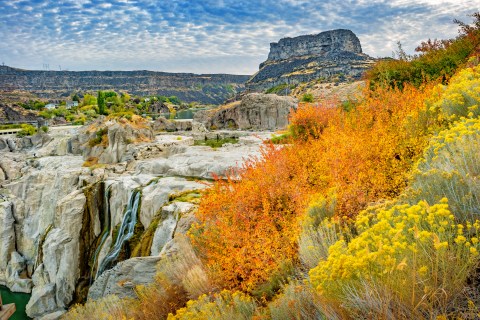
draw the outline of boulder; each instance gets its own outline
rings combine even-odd
[[[136,257],[121,262],[111,269],[107,270],[98,277],[89,289],[88,298],[90,300],[97,300],[111,294],[115,294],[121,298],[128,297],[136,297],[134,289],[136,285],[144,285],[151,284],[154,280],[156,273],[156,266],[160,258],[161,257]]]
[[[57,305],[55,299],[55,284],[49,284],[44,286],[36,287],[33,291],[29,301],[26,307],[26,312],[29,317],[33,318],[37,318],[50,313],[57,311]]]
[[[156,119],[152,125],[153,130],[156,132],[160,132],[164,131],[168,132],[183,131],[191,131],[192,129],[192,120],[173,120],[167,119],[164,117],[160,117]]]
[[[153,141],[154,135],[152,130],[145,120],[135,115],[133,120],[129,121],[124,118],[106,121],[106,119],[102,117],[95,122],[83,128],[80,132],[78,137],[72,140],[71,144],[73,148],[81,148],[84,160],[95,159],[97,163],[108,164],[114,164],[132,159],[131,154],[127,151],[131,150],[128,145]]]
[[[211,110],[200,111],[195,114],[194,120],[202,123],[209,129],[226,129],[271,130],[284,129],[288,124],[288,118],[291,111],[295,109],[298,103],[296,99],[286,96],[280,96],[273,94],[252,93],[244,95],[241,100],[219,108]]]
[[[21,256],[18,252],[14,251],[12,253],[6,269],[6,284],[9,289],[13,292],[17,292],[30,293],[32,289],[33,284],[31,279],[27,278],[26,266],[26,262],[25,258]]]

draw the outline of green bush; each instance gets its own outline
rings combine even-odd
[[[17,133],[17,136],[20,137],[28,136],[33,135],[37,132],[37,130],[33,125],[27,124],[22,124],[21,126],[22,130]]]
[[[224,144],[231,143],[233,144],[238,143],[239,140],[236,138],[226,138],[222,139],[214,139],[196,140],[193,145],[200,146],[208,146],[212,148],[218,148],[223,146]]]
[[[46,127],[45,125],[41,127],[41,130],[45,133],[47,133],[49,129],[47,125]]]
[[[309,93],[306,93],[302,96],[301,101],[304,102],[314,102],[314,98],[313,94]]]

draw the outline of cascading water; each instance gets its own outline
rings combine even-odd
[[[98,256],[103,246],[109,235],[111,227],[111,222],[109,202],[111,185],[110,185],[105,188],[104,199],[104,201],[103,206],[104,204],[103,212],[104,222],[103,224],[104,228],[101,240],[94,253],[93,260],[94,260],[93,267],[94,269],[97,265]],[[97,271],[95,274],[95,280],[98,274],[98,269],[97,267]]]
[[[141,195],[141,191],[137,189],[132,191],[128,203],[127,208],[122,221],[114,244],[111,250],[107,254],[99,266],[96,276],[97,277],[102,274],[111,263],[117,259],[121,251],[123,244],[127,241],[133,236],[136,223],[137,223],[137,218]],[[98,249],[97,248],[98,252],[101,248],[101,244]]]

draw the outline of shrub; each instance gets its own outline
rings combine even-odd
[[[108,138],[107,134],[108,132],[108,128],[103,128],[96,131],[96,134],[94,138],[90,139],[88,143],[90,147],[93,147],[102,143],[108,145]]]
[[[314,98],[313,94],[309,93],[306,93],[302,96],[301,101],[304,102],[310,102],[310,103],[314,102]]]
[[[265,146],[261,158],[249,162],[228,181],[219,181],[203,196],[197,216],[200,222],[191,229],[192,240],[213,279],[217,280],[217,285],[231,289],[239,289],[251,293],[268,282],[284,263],[299,264],[298,241],[301,231],[299,221],[303,216],[313,195],[320,194],[330,198],[328,194],[331,189],[336,200],[335,213],[341,224],[344,218],[353,218],[371,202],[397,197],[407,185],[408,174],[423,150],[429,135],[424,123],[413,126],[408,124],[415,121],[426,107],[424,101],[430,89],[421,90],[408,86],[403,91],[383,88],[373,93],[367,92],[355,109],[347,113],[336,108],[308,105],[300,106],[292,119],[292,131],[298,132],[291,145],[280,148],[270,145]],[[322,236],[314,229],[305,236],[315,239]]]
[[[312,288],[307,284],[295,281],[294,281],[283,289],[282,293],[278,295],[276,299],[268,304],[268,310],[270,314],[270,319],[275,320],[293,320],[328,319],[335,319],[333,311],[328,309],[328,305],[322,302],[321,296]]]
[[[135,307],[137,304],[135,299],[121,299],[115,295],[109,295],[96,301],[90,301],[84,305],[76,305],[71,308],[68,313],[62,316],[62,319],[71,320],[101,320],[122,319],[131,318],[124,315],[129,315],[128,309]]]
[[[220,139],[214,139],[196,140],[194,141],[194,145],[199,146],[208,146],[212,148],[219,148],[228,143],[233,144],[235,144],[239,142],[238,138],[224,138]]]
[[[287,144],[291,142],[291,132],[289,131],[286,132],[278,135],[272,135],[272,138],[270,139],[270,143],[277,144]]]
[[[304,104],[299,106],[291,115],[289,130],[294,138],[305,140],[311,138],[318,139],[322,133],[324,129],[328,126],[330,122],[337,120],[339,116],[339,110],[335,106],[336,101],[330,101],[320,105]]]
[[[431,140],[424,153],[423,159],[418,162],[414,170],[410,189],[406,196],[411,201],[422,199],[432,202],[439,201],[442,197],[447,197],[453,210],[459,221],[464,221],[476,219],[480,216],[480,186],[476,179],[480,174],[480,165],[478,161],[478,150],[480,150],[480,119],[464,119],[454,124],[452,128],[441,132]]]
[[[307,270],[317,266],[320,261],[325,260],[328,256],[329,247],[342,238],[345,232],[338,219],[334,218],[336,200],[334,194],[327,197],[320,196],[312,202],[307,210],[307,214],[302,223],[302,231],[299,240],[299,256],[303,266]]]
[[[431,103],[430,111],[438,114],[439,121],[450,122],[460,119],[462,117],[478,117],[480,114],[480,66],[469,68],[464,68],[452,78],[448,86],[438,85],[436,95],[437,95],[435,103]]]
[[[425,202],[420,202],[416,205],[397,205],[387,210],[378,210],[375,215],[365,214],[359,216],[356,223],[360,234],[348,243],[344,240],[339,240],[329,249],[329,257],[310,272],[311,281],[323,296],[341,302],[350,313],[355,316],[369,315],[374,318],[388,318],[391,312],[396,318],[432,318],[448,311],[453,301],[461,295],[465,283],[472,269],[478,262],[478,251],[480,247],[478,236],[480,221],[458,225],[448,206],[446,197],[440,203],[430,206]],[[396,309],[392,310],[390,305],[396,305]],[[377,305],[377,310],[371,307]]]
[[[17,136],[20,137],[28,136],[33,135],[37,132],[37,130],[33,125],[27,124],[22,124],[21,127],[22,130],[18,132],[17,131]]]
[[[199,222],[193,226],[190,232],[194,246],[200,251],[200,255],[211,275],[219,286],[231,289],[240,289],[251,292],[261,285],[269,282],[273,274],[279,272],[283,264],[296,263],[296,236],[298,232],[297,220],[302,212],[304,197],[308,195],[308,188],[303,188],[302,184],[304,175],[297,177],[291,176],[298,164],[292,154],[277,150],[271,146],[266,146],[264,152],[268,160],[248,162],[243,169],[240,182],[235,182],[231,176],[228,181],[218,181],[203,195],[197,215]]]
[[[189,301],[186,307],[178,310],[175,315],[171,314],[168,316],[168,320],[209,320],[214,319],[221,320],[242,319],[247,320],[252,319],[257,305],[253,299],[247,295],[239,292],[233,292],[225,290],[220,293],[212,296],[203,295],[197,301]]]
[[[47,133],[49,129],[48,126],[41,126],[41,130],[45,133]]]

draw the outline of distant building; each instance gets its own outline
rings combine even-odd
[[[57,105],[53,103],[48,103],[50,104],[45,105],[45,108],[48,110],[52,110],[57,108]]]
[[[66,108],[69,109],[73,107],[78,107],[79,104],[78,101],[67,101],[66,104]]]

